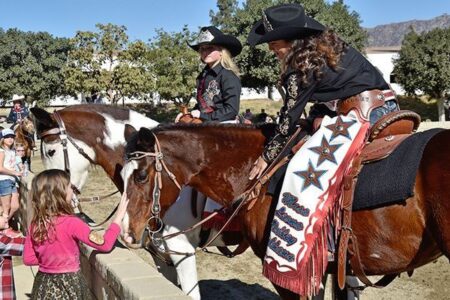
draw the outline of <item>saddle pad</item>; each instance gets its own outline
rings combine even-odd
[[[385,159],[364,165],[357,181],[353,206],[353,211],[379,207],[403,201],[414,195],[414,187],[416,174],[426,145],[432,137],[445,129],[437,128],[414,134],[407,138]]]

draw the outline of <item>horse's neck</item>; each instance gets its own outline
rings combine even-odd
[[[103,123],[101,124],[92,124],[93,118],[90,123],[88,122],[84,122],[82,123],[95,125],[93,128],[86,127],[81,129],[78,124],[82,121],[78,119],[70,120],[64,120],[69,137],[70,136],[74,139],[82,142],[93,151],[95,158],[88,155],[89,151],[84,150],[90,159],[93,159],[95,164],[100,165],[114,183],[119,189],[123,189],[123,181],[120,175],[120,171],[123,164],[124,151],[125,151],[123,144],[126,143],[124,139],[117,142],[115,147],[112,148],[104,143],[105,137],[104,135],[106,130]],[[77,146],[83,148],[79,143]],[[73,128],[77,128],[77,130],[72,130]]]
[[[254,131],[244,131],[234,135],[227,133],[227,129],[223,128],[212,133],[204,130],[192,131],[186,133],[182,140],[182,144],[175,146],[172,144],[166,151],[173,153],[171,162],[174,168],[184,180],[184,184],[192,186],[207,196],[224,205],[228,205],[248,188],[249,183],[248,178],[251,168],[254,162],[261,152],[263,147],[264,138],[260,132]]]

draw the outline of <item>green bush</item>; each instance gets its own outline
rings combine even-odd
[[[431,121],[438,121],[437,99],[432,99],[427,96],[419,96],[421,97],[413,96],[397,96],[401,110],[409,110],[413,111],[417,113],[422,117],[422,121],[430,120]]]

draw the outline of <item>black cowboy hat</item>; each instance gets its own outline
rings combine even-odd
[[[252,46],[277,40],[293,40],[309,36],[321,32],[325,30],[325,26],[305,14],[304,8],[298,4],[283,4],[267,8],[263,13],[262,19],[255,24],[249,34],[247,39],[247,43]]]
[[[189,46],[196,51],[198,51],[201,45],[209,44],[221,46],[229,50],[231,55],[234,57],[240,53],[242,49],[242,45],[238,39],[230,35],[225,34],[215,27],[213,26],[209,26],[207,27],[202,27],[200,31],[196,41],[192,44],[188,43]]]

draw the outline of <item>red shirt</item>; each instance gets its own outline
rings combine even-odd
[[[24,237],[20,237],[12,238],[3,234],[0,231],[0,274],[1,282],[0,295],[0,299],[7,300],[17,299],[16,298],[14,283],[12,256],[18,256],[22,255],[25,239]]]

